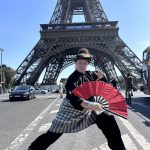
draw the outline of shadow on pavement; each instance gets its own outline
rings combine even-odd
[[[144,122],[143,122],[146,126],[150,127],[150,122],[146,121]]]
[[[146,126],[150,127],[150,120],[149,122],[150,116],[150,97],[136,97],[134,98],[133,96],[132,100],[132,104],[128,105],[129,107],[127,108],[135,112],[138,116],[144,120],[144,122],[143,122]],[[149,119],[146,119],[147,118]]]
[[[11,100],[11,101],[8,99],[0,101],[1,102],[11,102],[9,103],[14,102],[18,102],[29,101],[27,100],[23,100],[25,99],[19,100],[20,99],[15,100]]]
[[[9,99],[0,101],[1,102],[11,102],[8,100]]]

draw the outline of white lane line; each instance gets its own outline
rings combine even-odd
[[[138,150],[136,146],[132,141],[128,134],[126,134],[122,136],[123,141],[127,150]],[[105,143],[101,145],[92,149],[93,150],[110,150],[110,148],[109,148],[107,143]]]
[[[49,113],[52,114],[59,112],[58,111],[60,110],[54,110]]]
[[[98,147],[91,149],[93,150],[100,150],[97,148]]]
[[[133,126],[128,120],[123,119],[119,117],[118,117],[126,127],[131,134],[138,143],[143,149],[144,150],[150,150],[150,144],[145,138],[145,137],[140,134]]]
[[[122,136],[123,141],[127,150],[138,150],[135,144],[133,143],[128,134],[126,134]]]
[[[135,113],[146,121],[149,122],[150,122],[150,119],[149,119],[142,114],[138,112]]]
[[[104,145],[99,146],[99,150],[110,150],[110,148],[109,148],[107,143],[102,144]]]
[[[28,125],[24,131],[11,143],[5,150],[19,150],[19,146],[24,142],[22,141],[26,141],[25,140],[30,134],[38,124],[41,120],[46,114],[49,110],[54,104],[57,100],[57,97],[45,110],[41,113],[40,114],[32,123]]]
[[[43,124],[38,130],[38,132],[43,132],[47,131],[50,127],[52,123],[46,123],[48,124]]]
[[[56,104],[55,106],[60,106],[60,104]]]

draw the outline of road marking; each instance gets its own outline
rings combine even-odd
[[[138,150],[136,146],[132,141],[128,134],[126,134],[122,136],[123,141],[127,150]],[[107,143],[105,143],[100,146],[94,148],[91,150],[110,150],[110,148],[109,148]]]
[[[135,113],[139,116],[143,119],[144,119],[144,121],[150,122],[150,119],[149,119],[140,113],[138,112]]]
[[[47,131],[50,127],[52,123],[46,123],[48,124],[43,124],[38,130],[37,132],[43,132]]]
[[[98,147],[91,149],[93,150],[100,150],[97,148]]]
[[[119,117],[118,117],[126,127],[133,137],[144,150],[150,150],[150,143],[144,138],[145,137],[141,135],[133,126],[128,120],[123,119]]]
[[[104,145],[99,146],[99,150],[110,150],[107,143],[102,144]]]
[[[138,150],[135,144],[133,143],[128,134],[126,134],[122,136],[123,141],[127,150]]]
[[[11,143],[5,150],[19,150],[19,146],[23,143],[23,140],[24,142],[26,138],[30,135],[31,131],[35,130],[34,129],[38,124],[41,120],[46,114],[54,104],[57,100],[59,98],[56,98],[45,110],[41,113],[40,114],[32,123],[28,125],[24,131]]]
[[[54,110],[49,113],[51,114],[56,113],[60,110]]]
[[[56,104],[55,106],[60,106],[60,104]]]

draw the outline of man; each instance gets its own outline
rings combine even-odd
[[[50,127],[47,132],[39,136],[36,140],[32,142],[28,149],[29,150],[45,150],[65,133],[73,133],[78,132],[94,124],[96,124],[99,130],[100,129],[101,129],[107,140],[109,146],[111,150],[125,150],[125,148],[124,144],[122,140],[120,131],[114,116],[106,112],[105,111],[100,114],[96,114],[97,111],[101,111],[102,110],[102,106],[100,103],[96,102],[92,102],[85,100],[82,98],[75,95],[70,91],[72,91],[78,86],[86,82],[93,81],[106,81],[104,74],[101,70],[95,73],[91,71],[87,71],[88,64],[89,64],[91,60],[91,56],[88,50],[84,48],[82,48],[78,53],[75,60],[75,71],[69,76],[65,86],[66,90],[66,96],[63,100],[61,104],[58,112]],[[92,139],[95,137],[91,137]],[[85,91],[86,93],[86,88]]]
[[[59,88],[60,98],[63,98],[63,84],[61,80],[60,79]]]
[[[117,89],[117,85],[118,83],[115,78],[112,74],[113,73],[109,72],[110,80],[111,85]]]
[[[126,84],[125,95],[127,99],[127,92],[130,92],[131,90],[131,96],[133,96],[133,90],[132,92],[133,86],[133,78],[130,73],[127,73],[126,82]]]

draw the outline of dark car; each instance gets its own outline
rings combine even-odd
[[[11,91],[9,95],[9,99],[10,101],[16,99],[20,100],[24,99],[25,100],[29,100],[33,98],[35,98],[35,91],[34,87],[33,87],[29,85],[20,85],[18,86],[17,86]]]
[[[59,89],[53,89],[52,92],[55,93],[59,93]]]

